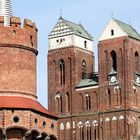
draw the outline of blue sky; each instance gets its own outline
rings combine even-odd
[[[26,18],[30,19],[35,22],[38,28],[38,49],[39,53],[37,57],[38,64],[37,69],[37,91],[38,99],[41,103],[43,105],[47,108],[47,93],[48,95],[47,88],[47,61],[48,39],[48,35],[56,23],[61,13],[64,18],[73,22],[79,23],[79,21],[94,38],[94,45],[93,45],[96,58],[96,66],[97,64],[97,47],[98,39],[104,28],[111,17],[113,14],[113,17],[117,19],[125,22],[128,23],[130,22],[133,27],[139,32],[140,32],[140,1],[138,0],[82,0],[12,0],[13,10],[14,17],[15,16],[21,17],[22,21],[25,17]]]

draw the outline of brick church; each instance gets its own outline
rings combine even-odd
[[[110,20],[99,38],[98,49],[98,73],[95,72],[94,53],[92,44],[93,40],[92,36],[87,32],[81,24],[76,24],[67,20],[62,17],[61,16],[48,37],[49,42],[48,59],[48,82],[49,110],[59,117],[58,124],[58,139],[61,140],[136,140],[140,139],[140,67],[140,36],[136,30],[130,25],[113,18]]]

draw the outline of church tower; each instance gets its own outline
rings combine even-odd
[[[68,131],[66,132],[69,137],[60,136],[60,135],[64,135],[59,133],[59,139],[63,140],[72,139],[73,139],[69,127],[72,127],[72,116],[77,113],[76,104],[78,104],[77,100],[78,94],[76,94],[76,86],[79,82],[81,80],[86,78],[84,77],[92,77],[92,74],[94,70],[94,61],[92,37],[91,36],[84,28],[81,24],[76,24],[70,21],[66,20],[62,17],[61,16],[53,29],[49,35],[49,40],[48,61],[48,87],[49,107],[49,111],[50,111],[56,114],[60,118],[59,123],[60,124],[64,122],[67,122]],[[63,129],[63,123],[60,128]]]
[[[5,26],[9,26],[10,24],[10,17],[12,17],[12,5],[11,0],[0,0],[0,16],[4,16],[4,24]]]
[[[140,99],[140,61],[139,57],[140,51],[140,36],[134,28],[130,25],[115,19],[111,19],[104,30],[100,37],[98,49],[99,49],[99,74],[100,102],[100,106],[101,118],[105,118],[105,123],[102,124],[105,132],[104,138],[105,140],[114,139],[128,139],[126,140],[138,139],[139,135],[138,133],[139,129],[139,120],[140,112],[139,114],[140,103],[139,105]]]

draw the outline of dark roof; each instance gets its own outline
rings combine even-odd
[[[29,98],[13,96],[0,96],[0,108],[2,109],[6,108],[7,109],[21,109],[32,110],[36,111],[40,113],[42,113],[48,116],[50,116],[56,118],[58,118],[53,114],[51,113],[37,101]]]
[[[138,32],[130,25],[116,19],[114,19],[114,20],[126,34],[129,36],[140,40],[140,36]]]
[[[87,78],[80,80],[76,87],[77,88],[81,88],[93,86],[97,86],[98,84],[98,74],[97,73],[92,75],[94,76],[91,78]]]

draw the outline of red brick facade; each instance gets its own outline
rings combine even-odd
[[[139,75],[140,70],[138,65],[140,65],[139,55],[140,53],[140,41],[136,39],[127,36],[125,37],[120,37],[99,42],[98,49],[98,66],[99,70],[98,77],[98,85],[91,85],[80,87],[76,87],[81,79],[82,81],[82,73],[83,69],[82,65],[83,59],[86,64],[86,74],[94,73],[94,60],[93,53],[79,48],[75,46],[71,46],[63,48],[51,50],[48,51],[48,78],[49,106],[49,110],[59,116],[59,122],[58,133],[59,140],[127,140],[138,139],[139,137],[140,104],[139,103],[140,99],[139,92],[140,91],[139,84],[136,83],[136,75]],[[110,77],[113,66],[115,68],[117,81],[111,84]],[[61,76],[65,80],[64,84],[61,84]],[[61,67],[61,60],[63,60],[64,71]],[[61,73],[65,73],[62,76]]]
[[[37,99],[36,90],[36,58],[38,53],[37,48],[37,29],[35,25],[32,21],[26,19],[22,28],[21,23],[19,18],[13,17],[11,19],[11,24],[7,27],[3,25],[4,21],[3,17],[0,17],[0,76],[0,140],[37,140],[35,139],[41,140],[48,139],[53,140],[57,140],[57,117],[47,111],[42,105],[38,103]]]

